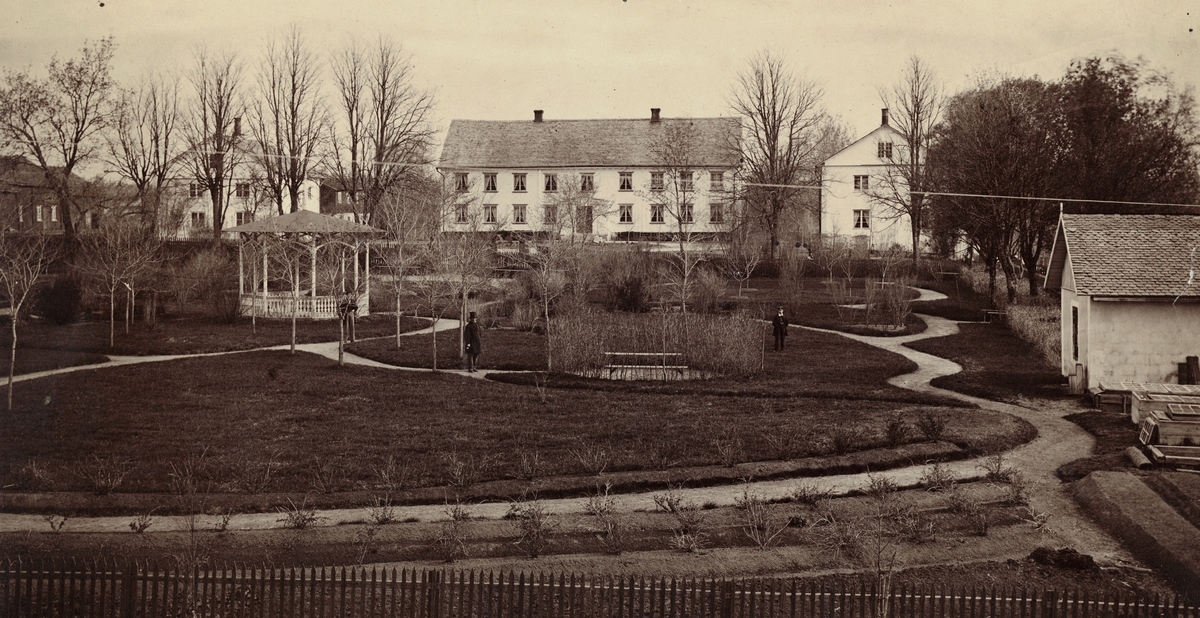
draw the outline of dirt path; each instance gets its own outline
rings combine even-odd
[[[908,342],[958,333],[957,323],[933,316],[922,316],[928,328],[920,334],[890,338],[861,336],[813,328],[808,329],[836,334],[905,356],[919,365],[917,371],[892,378],[889,383],[905,389],[953,397],[976,404],[985,409],[1011,414],[1030,422],[1038,431],[1037,439],[1006,454],[1006,462],[1020,470],[1033,485],[1031,504],[1036,511],[1050,514],[1049,544],[1070,547],[1093,556],[1103,564],[1136,563],[1117,542],[1085,517],[1054,473],[1060,465],[1090,454],[1094,441],[1088,433],[1062,417],[1080,410],[1077,405],[1069,402],[1030,400],[1024,407],[981,399],[933,387],[930,380],[962,371],[956,363],[905,347]],[[798,481],[790,479],[736,485],[679,490],[683,498],[699,504],[733,505],[747,490],[767,499],[787,498]],[[71,519],[65,528],[72,532],[129,532],[130,516]],[[871,479],[866,473],[812,478],[804,481],[840,494],[867,487]],[[281,528],[279,513],[236,514],[228,525],[231,530]],[[40,515],[0,514],[0,533],[44,530],[47,526]],[[156,357],[112,357],[112,363],[20,376],[20,380],[90,368],[187,358],[183,355]],[[442,505],[397,507],[397,519],[415,517],[423,521],[435,521],[447,518]],[[363,508],[322,511],[319,525],[336,525],[365,520],[367,513]],[[619,508],[628,511],[652,511],[655,507],[653,496],[661,491],[619,495]],[[879,473],[904,486],[916,485],[929,466],[914,466]],[[585,499],[559,499],[543,501],[549,512],[562,514],[584,512]],[[978,478],[981,472],[978,459],[944,464],[959,479]],[[508,504],[480,504],[471,508],[473,517],[499,519],[508,512]],[[337,359],[337,342],[297,345],[299,350]],[[185,530],[189,522],[183,517],[157,517],[153,531]],[[346,363],[379,368],[419,371],[430,369],[400,368],[346,353]],[[458,328],[457,320],[441,320],[437,331]],[[926,289],[917,300],[936,300],[944,296]],[[210,527],[217,523],[217,517],[199,516],[201,526]],[[491,372],[482,371],[463,375],[481,379]],[[407,335],[429,333],[433,329],[423,329]],[[266,349],[288,349],[287,344]],[[752,464],[744,464],[749,475]]]

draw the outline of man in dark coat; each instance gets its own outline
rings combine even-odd
[[[774,350],[779,351],[784,349],[785,340],[789,323],[784,315],[784,308],[780,306],[777,314],[772,320],[774,339]]]
[[[481,345],[480,330],[476,321],[475,312],[470,312],[468,322],[465,327],[464,332],[464,361],[465,369],[469,372],[477,372],[477,359],[481,351]]]

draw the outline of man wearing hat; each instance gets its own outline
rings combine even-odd
[[[469,372],[476,372],[477,368],[477,359],[481,351],[481,343],[479,327],[476,321],[476,315],[473,311],[469,313],[468,322],[465,327],[464,332],[464,360],[465,370]]]
[[[784,315],[784,308],[779,304],[777,314],[772,320],[774,340],[774,350],[779,351],[784,349],[785,340],[789,323]]]

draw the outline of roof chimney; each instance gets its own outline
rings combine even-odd
[[[660,108],[651,108],[651,115],[650,122],[657,123],[661,121],[660,114]]]
[[[234,117],[233,133],[233,137],[237,138],[241,136],[241,117]]]
[[[882,126],[889,126],[889,112],[888,108],[882,108],[881,113],[882,111]]]
[[[543,123],[543,110],[534,110],[534,123]]]

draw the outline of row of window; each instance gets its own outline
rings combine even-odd
[[[189,183],[189,198],[197,198],[205,196],[208,192],[206,187],[197,183]],[[250,183],[237,183],[235,186],[235,196],[239,198],[250,198]]]
[[[32,206],[36,222],[45,222],[43,221],[57,222],[57,205],[49,206]],[[18,206],[18,220],[21,224],[25,222],[25,210],[23,206]]]
[[[190,224],[192,228],[208,228],[206,212],[190,212]],[[254,221],[254,213],[247,211],[239,211],[235,213],[236,219],[236,225],[242,225]]]
[[[653,203],[650,207],[650,223],[665,223],[668,214],[665,205]],[[712,202],[709,206],[709,223],[719,224],[724,222],[724,204]],[[517,204],[512,206],[512,218],[511,223],[519,225],[528,223],[527,216],[527,205]],[[618,221],[623,224],[633,224],[633,204],[620,204],[618,208]],[[483,205],[483,222],[487,224],[498,224],[498,205]],[[690,203],[681,205],[678,215],[679,223],[694,223],[694,207]],[[547,204],[543,211],[543,224],[557,224],[557,206]],[[464,223],[468,222],[468,205],[459,205],[456,210],[455,223]],[[675,218],[673,212],[670,217]]]
[[[683,191],[693,191],[695,172],[678,172],[678,188]],[[543,173],[543,192],[555,192],[559,190],[558,173]],[[498,192],[498,173],[483,173],[483,192]],[[619,191],[634,191],[633,172],[619,172]],[[469,173],[459,171],[455,176],[455,189],[459,192],[466,192],[470,190]],[[720,191],[724,189],[724,173],[719,171],[710,171],[710,191]],[[528,186],[526,173],[513,173],[513,192],[526,192]],[[584,173],[580,175],[580,191],[595,191],[595,178],[593,173]],[[651,172],[651,190],[665,190],[665,172]]]

